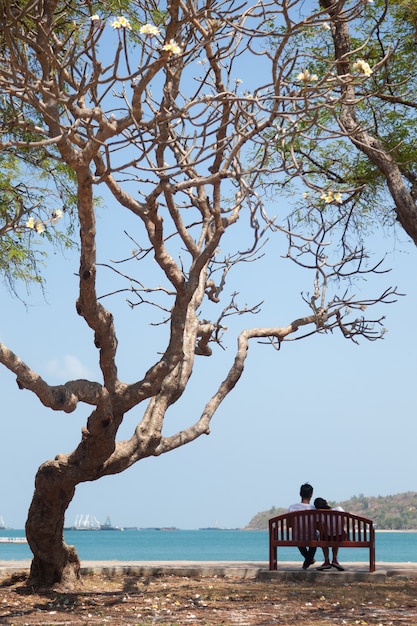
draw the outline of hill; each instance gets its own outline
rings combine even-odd
[[[367,497],[362,494],[358,496],[354,496],[349,500],[338,503],[329,501],[329,504],[333,506],[339,505],[345,510],[358,515],[369,518],[373,520],[378,530],[417,530],[417,492],[407,492],[399,494],[386,496],[371,496]],[[286,512],[288,508],[277,507],[273,507],[269,510],[257,513],[250,521],[244,529],[251,530],[264,530],[268,529],[268,520],[272,517],[279,515]]]

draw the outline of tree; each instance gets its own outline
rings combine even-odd
[[[358,93],[354,83],[343,78],[349,73],[351,58],[354,51],[351,44],[352,38],[345,18],[347,13],[341,3],[334,3],[329,0],[323,0],[322,5],[328,12],[331,20],[336,66],[341,88],[341,103],[338,121],[340,127],[357,149],[361,151],[384,178],[394,203],[396,218],[417,246],[417,226],[415,148],[413,137],[415,101],[413,85],[415,81],[415,76],[404,78],[404,69],[408,73],[409,65],[404,65],[414,57],[415,37],[415,25],[405,19],[407,8],[405,2],[399,10],[395,7],[388,19],[384,20],[384,14],[388,9],[388,3],[378,3],[382,8],[381,15],[370,15],[367,22],[372,24],[364,52],[375,65],[375,76],[364,93]],[[396,50],[391,50],[391,41],[392,26],[397,30],[402,26],[399,39],[395,45]],[[357,60],[357,68],[366,74],[373,72],[368,63]],[[360,116],[364,105],[374,116],[373,126],[368,126],[369,114]],[[400,115],[391,115],[386,106],[400,109]],[[408,122],[401,129],[400,120]],[[384,114],[389,119],[388,123],[384,123]]]
[[[394,3],[383,0],[364,0],[360,2],[348,2],[340,0],[320,0],[321,11],[311,11],[302,24],[295,22],[289,4],[283,3],[283,10],[287,18],[286,33],[292,35],[288,45],[282,46],[282,33],[274,35],[275,46],[285,52],[289,59],[294,59],[297,52],[297,66],[303,70],[297,75],[301,89],[292,91],[292,111],[299,126],[298,111],[308,108],[310,112],[303,117],[301,132],[290,146],[281,147],[278,162],[284,150],[290,181],[297,174],[311,192],[310,202],[331,203],[337,197],[344,207],[351,206],[351,217],[356,229],[376,224],[391,228],[397,221],[417,246],[416,168],[415,105],[416,75],[414,69],[416,33],[415,3],[404,0]]]
[[[61,169],[61,165],[50,167],[47,156],[40,150],[27,153],[27,149],[19,152],[16,145],[14,141],[15,153],[0,153],[0,186],[1,192],[0,215],[0,271],[11,292],[17,296],[17,283],[23,281],[28,288],[32,282],[43,287],[43,279],[41,270],[46,254],[45,247],[38,247],[36,238],[47,240],[52,246],[65,248],[72,247],[73,243],[71,237],[72,227],[70,219],[66,233],[55,227],[66,211],[73,212],[74,198],[71,179],[68,171]],[[48,173],[48,183],[42,184],[42,179],[46,179]],[[40,180],[40,184],[35,184],[33,180]],[[3,137],[8,133],[5,129]]]
[[[43,286],[41,267],[46,255],[45,248],[37,246],[37,238],[42,238],[56,247],[67,248],[72,247],[72,215],[76,206],[74,179],[73,171],[48,154],[48,141],[37,142],[38,136],[25,122],[26,116],[35,111],[26,110],[24,105],[16,108],[14,100],[5,98],[0,104],[2,151],[0,155],[0,188],[1,192],[0,213],[0,271],[10,290],[16,295],[16,283],[22,281],[28,286],[33,283]],[[55,226],[65,214],[70,217],[66,233]],[[6,44],[5,40],[0,34],[1,60],[7,59]]]
[[[305,140],[305,130],[320,111],[306,96],[306,72],[298,79],[299,63],[292,37],[324,19],[321,10],[304,18],[294,3],[291,21],[286,2],[236,6],[232,0],[200,4],[174,1],[162,6],[155,2],[119,2],[116,16],[113,2],[16,1],[1,3],[3,61],[0,70],[0,84],[5,104],[13,113],[12,123],[1,145],[5,156],[44,149],[50,162],[70,170],[75,180],[80,243],[78,313],[93,332],[103,381],[74,380],[52,387],[7,347],[0,343],[0,362],[15,375],[20,388],[33,392],[45,407],[71,414],[81,402],[93,407],[76,450],[45,462],[39,469],[25,530],[33,556],[29,584],[74,584],[79,576],[79,560],[74,548],[63,541],[64,515],[78,484],[121,472],[143,458],[161,455],[209,433],[211,417],[241,377],[251,341],[261,341],[278,350],[288,340],[339,330],[352,341],[382,337],[382,316],[364,317],[369,305],[393,301],[396,290],[389,288],[376,297],[358,298],[351,288],[362,275],[382,271],[379,263],[370,264],[365,248],[346,232],[352,221],[352,202],[341,202],[338,193],[328,190],[325,200],[304,203],[294,211],[283,208],[279,219],[268,216],[268,188],[279,179],[283,195],[289,179],[307,180],[303,168],[294,168],[295,156]],[[232,315],[259,313],[260,304],[241,306],[237,293],[227,293],[228,278],[244,264],[257,260],[266,237],[287,237],[287,256],[311,273],[312,291],[304,295],[300,317],[282,326],[248,328],[239,334],[228,374],[187,429],[166,436],[163,424],[171,406],[182,398],[193,373],[205,356],[214,358],[224,342],[225,320]],[[121,281],[120,291],[128,291],[131,307],[153,307],[156,324],[163,325],[164,343],[154,364],[145,372],[135,372],[133,383],[119,380],[116,323],[102,299],[110,266]],[[96,190],[103,189],[122,215],[123,209],[141,224],[127,271],[97,262]],[[138,405],[145,408],[129,440],[116,439],[124,417]],[[241,87],[240,73],[251,67],[257,70],[248,87]],[[19,129],[30,134],[25,140],[17,137]],[[143,268],[138,276],[131,268],[137,264]],[[280,142],[283,147],[278,159],[275,147]]]

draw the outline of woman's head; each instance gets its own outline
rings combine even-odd
[[[314,501],[314,505],[316,509],[331,509],[330,505],[329,505],[325,499],[317,497]]]

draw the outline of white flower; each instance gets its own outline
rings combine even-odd
[[[353,68],[358,70],[366,76],[368,77],[372,74],[372,70],[367,62],[361,59],[359,59],[359,60],[353,63]]]
[[[63,217],[63,214],[61,210],[59,209],[57,209],[57,210],[53,212],[51,217],[51,221],[53,224],[57,223],[57,221]]]
[[[35,225],[34,218],[30,216],[26,223],[26,227],[32,229],[33,229]]]
[[[330,190],[326,192],[323,192],[320,198],[322,200],[327,204],[334,202],[338,204],[342,204],[342,196],[341,192],[334,192]]]
[[[328,204],[332,202],[333,200],[333,195],[331,191],[330,191],[326,193],[324,192],[322,193],[321,198],[323,200]]]
[[[119,16],[119,21],[122,28],[132,29],[131,28],[131,26],[129,20],[122,16],[120,18]]]
[[[92,22],[95,21],[100,21],[101,18],[100,17],[98,14],[95,14],[91,16],[90,19]]]
[[[111,25],[114,29],[121,29],[119,28],[131,29],[131,27],[130,23],[128,19],[122,16],[121,16],[115,20]]]
[[[309,76],[309,74],[308,70],[305,70],[297,75],[297,80],[300,81],[304,81],[308,80]]]
[[[306,69],[297,75],[297,80],[300,81],[306,82],[310,81],[314,81],[313,82],[318,80],[318,75],[314,74],[311,75],[308,69]]]
[[[324,21],[326,22],[323,22],[322,26],[323,30],[330,30],[331,27],[330,26],[328,23],[329,22]]]
[[[160,33],[159,29],[155,26],[151,24],[144,24],[140,29],[140,34],[148,36],[158,36]]]
[[[162,50],[169,52],[170,55],[174,55],[182,53],[181,52],[181,48],[172,38],[169,42],[162,47]]]

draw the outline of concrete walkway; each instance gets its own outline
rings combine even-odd
[[[333,569],[328,571],[319,572],[314,565],[307,570],[301,569],[301,562],[280,562],[276,571],[268,571],[268,562],[192,561],[133,561],[129,562],[115,561],[82,561],[81,574],[87,574],[98,573],[110,576],[118,574],[133,574],[138,576],[171,575],[194,577],[201,576],[222,576],[234,578],[249,578],[261,580],[303,580],[308,579],[317,580],[324,577],[330,583],[359,581],[364,582],[378,581],[382,582],[390,578],[401,580],[417,579],[417,562],[409,563],[392,563],[376,562],[376,572],[370,573],[368,563],[344,562],[345,572],[339,572]],[[0,561],[0,577],[5,577],[15,573],[29,571],[30,561]]]

